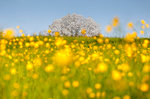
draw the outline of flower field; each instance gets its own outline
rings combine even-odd
[[[134,32],[133,35],[128,35],[126,39],[122,38],[107,38],[102,35],[95,37],[63,37],[55,36],[57,37],[47,36],[28,36],[16,37],[9,39],[4,39],[4,38],[0,40],[0,99],[150,99],[150,48],[149,46],[150,40],[145,38],[136,38],[132,39]]]

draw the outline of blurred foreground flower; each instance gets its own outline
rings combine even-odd
[[[53,60],[54,64],[58,65],[59,66],[65,66],[69,65],[72,61],[72,54],[70,49],[68,48],[67,48],[63,50],[58,50],[53,57]]]
[[[145,24],[145,21],[143,20],[141,20],[141,24]]]
[[[143,85],[142,83],[140,87],[141,91],[146,92],[149,90],[149,85],[145,83],[143,83]]]
[[[21,26],[16,26],[17,29],[21,28],[19,27]]]
[[[131,22],[129,22],[127,26],[128,26],[129,29],[132,29],[133,27],[133,23]]]
[[[20,28],[19,33],[23,33],[23,30],[21,29]]]
[[[48,72],[53,72],[54,68],[54,66],[50,64],[49,65],[45,67],[45,71]]]
[[[107,26],[106,27],[106,32],[109,33],[112,31],[112,27],[113,26],[109,25]]]
[[[14,29],[10,29],[12,28],[8,29],[5,29],[3,32],[3,37],[9,39],[13,38],[15,34],[15,33]]]
[[[137,33],[135,32],[134,31],[131,35],[131,33],[127,33],[126,37],[125,35],[125,40],[129,42],[133,42],[136,37],[137,37]]]
[[[112,72],[112,76],[113,80],[117,80],[115,81],[120,80],[121,80],[122,76],[120,72],[116,70],[113,70]]]
[[[112,23],[113,27],[117,27],[119,24],[119,18],[118,17],[114,17],[112,21]]]
[[[96,72],[102,72],[102,73],[107,71],[108,68],[106,64],[104,63],[99,63],[95,71]]]
[[[61,38],[56,38],[55,43],[56,46],[59,47],[60,47],[66,44],[66,40],[64,40]]]

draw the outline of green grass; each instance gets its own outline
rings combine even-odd
[[[33,42],[43,41],[43,43],[38,48],[30,47],[26,47],[25,43],[30,42],[28,37],[17,37],[18,41],[9,40],[6,44],[1,44],[1,50],[5,45],[6,47],[4,50],[7,52],[5,54],[0,56],[0,99],[86,99],[90,98],[105,99],[112,99],[117,96],[121,98],[121,99],[127,95],[132,99],[150,99],[150,90],[143,92],[141,89],[142,84],[145,83],[149,86],[150,82],[150,72],[144,72],[143,70],[144,66],[150,64],[149,60],[143,62],[141,55],[149,57],[150,49],[148,45],[145,49],[142,45],[146,38],[140,39],[136,39],[135,42],[127,42],[123,39],[119,38],[102,38],[104,43],[98,43],[97,41],[98,37],[96,38],[80,37],[64,37],[62,38],[68,42],[60,47],[55,46],[55,37],[47,37],[39,36],[37,39],[35,36]],[[72,58],[71,62],[64,66],[64,65],[61,66],[54,63],[53,61],[57,62],[58,60],[53,60],[52,56],[53,57],[57,51],[65,49],[66,44],[71,48]],[[99,63],[103,63],[109,68],[104,72],[95,72],[95,71]],[[122,75],[120,80],[114,80],[112,77],[112,71],[116,70]],[[126,71],[118,70],[118,66],[125,63],[129,65],[130,70]],[[49,65],[50,64],[54,65],[54,70],[51,72],[46,72],[45,67]],[[130,58],[127,54],[128,52],[126,46],[124,45],[128,44],[132,51],[132,55]],[[27,70],[27,66],[28,62],[33,63],[33,70]],[[64,85],[65,81],[69,81],[71,85],[68,89]],[[75,87],[71,84],[75,81],[79,81],[79,87]],[[102,84],[100,89],[96,89],[95,86],[96,83]],[[23,48],[20,48],[19,41],[23,40]],[[91,88],[93,90],[91,93],[87,93],[87,88]],[[17,71],[13,75],[11,71],[13,68]],[[67,90],[68,94],[64,95],[62,90]],[[50,41],[44,41],[44,38],[52,39]],[[115,54],[115,50],[119,50],[119,54]],[[76,62],[80,63],[80,66],[75,66]],[[47,42],[51,47],[45,47]],[[95,96],[100,91],[100,97]],[[106,48],[110,44],[112,48]],[[50,53],[44,53],[47,49]],[[105,42],[106,39],[109,39],[109,42]],[[127,76],[131,73],[134,76]],[[58,59],[63,60],[60,56]],[[39,59],[39,60],[35,62],[35,59]],[[13,44],[9,44],[10,41]],[[73,45],[76,47],[71,47]],[[117,59],[119,61],[116,63]],[[73,40],[77,40],[76,42]],[[136,50],[133,49],[136,48]]]

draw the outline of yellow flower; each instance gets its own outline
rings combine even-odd
[[[143,20],[140,21],[142,22],[140,23],[145,24],[145,21]]]
[[[129,95],[125,95],[124,97],[123,95],[123,99],[131,99]]]
[[[137,37],[137,33],[135,32],[134,31],[131,35],[131,33],[127,33],[125,37],[125,40],[129,42],[133,42],[136,37]]]
[[[93,89],[92,91],[92,88],[87,88],[86,91],[88,94],[92,93]]]
[[[21,28],[19,27],[21,26],[16,26],[17,29]]]
[[[50,28],[48,31],[49,35],[51,32]]]
[[[103,44],[103,39],[99,38],[98,40],[97,38],[97,42],[101,44],[102,42]]]
[[[33,68],[33,64],[29,62],[26,67],[27,70],[32,70]]]
[[[14,83],[13,87],[14,85],[14,88],[19,89],[20,87],[21,86],[17,83]]]
[[[107,25],[106,28],[106,32],[108,32],[108,33],[112,31],[112,26],[111,25]]]
[[[45,42],[48,41],[48,38],[45,37],[44,40]]]
[[[66,40],[61,39],[63,38],[57,38],[55,41],[55,45],[58,47],[60,47],[66,44],[67,43]]]
[[[72,54],[70,49],[69,48],[65,48],[67,49],[59,50],[54,54],[53,59],[54,64],[58,65],[59,66],[68,66],[72,61]]]
[[[45,71],[48,72],[53,72],[54,68],[54,66],[53,65],[49,65],[45,67]]]
[[[33,79],[37,79],[38,78],[38,74],[34,73],[32,76]]]
[[[86,34],[86,30],[84,29],[82,29],[81,32],[83,35]]]
[[[144,34],[144,31],[142,30],[139,32],[142,34]]]
[[[149,28],[149,24],[146,24],[146,28]]]
[[[149,85],[145,83],[141,84],[141,88],[140,86],[141,91],[146,92],[149,90]]]
[[[102,92],[102,97],[105,97],[106,96],[106,92]]]
[[[35,38],[31,36],[30,38],[29,36],[29,40],[31,43],[34,39]]]
[[[128,23],[128,27],[129,29],[133,28],[133,23],[131,22]]]
[[[33,61],[34,66],[41,66],[42,64],[42,60],[39,58],[35,58]]]
[[[26,36],[24,35],[26,34],[21,34],[22,37]]]
[[[95,98],[95,92],[94,94],[93,92],[89,94],[90,99],[91,98]]]
[[[97,92],[96,95],[97,98],[99,99],[101,95],[101,93],[99,92]]]
[[[3,37],[8,38],[6,39],[10,39],[13,38],[15,33],[14,29],[5,29],[3,33]]]
[[[128,72],[130,69],[129,65],[126,63],[120,65],[120,69],[125,72]]]
[[[30,43],[26,42],[25,45],[27,47],[31,46],[30,45]]]
[[[14,75],[16,74],[16,69],[14,68],[13,67],[10,71],[11,74]]]
[[[95,85],[95,89],[100,89],[101,88],[101,84],[97,83]]]
[[[96,72],[102,72],[102,73],[107,71],[108,68],[106,64],[105,63],[102,63],[98,64],[98,65],[96,69]]]
[[[112,23],[114,27],[118,26],[119,22],[119,18],[118,17],[114,17]]]
[[[98,36],[101,38],[105,37],[101,34]]]
[[[145,27],[143,26],[140,27],[143,29],[145,29]]]
[[[133,31],[135,32],[132,32],[132,37],[135,38],[137,37],[137,32]]]
[[[72,86],[74,87],[78,87],[79,86],[79,82],[77,81],[73,81]]]
[[[144,72],[150,72],[150,65],[146,64],[145,66],[144,64],[143,71]]]
[[[134,76],[133,75],[133,73],[129,72],[128,75],[130,77]]]
[[[117,56],[120,52],[119,50],[115,50],[114,52]]]
[[[117,80],[115,81],[120,80],[122,79],[122,76],[120,72],[116,70],[113,70],[112,72],[112,76],[113,80]]]
[[[23,30],[21,29],[20,28],[19,33],[23,33]]]
[[[149,40],[145,39],[147,40],[144,40],[144,43],[147,44],[149,43]]]
[[[65,87],[68,88],[72,85],[71,84],[69,81],[66,81],[64,84]]]
[[[142,63],[145,63],[149,61],[150,60],[149,56],[148,56],[141,54],[141,59]]]
[[[65,88],[62,92],[63,95],[65,96],[69,94],[69,91],[66,89]]]
[[[109,43],[109,39],[107,37],[105,40],[105,43]]]
[[[146,82],[149,81],[150,77],[150,75],[146,75],[142,78],[142,82]]]
[[[54,36],[56,36],[56,37],[60,35],[59,32],[55,32]]]
[[[118,96],[116,96],[112,99],[122,99]]]
[[[74,63],[76,67],[79,67],[81,63],[78,61],[77,61]]]

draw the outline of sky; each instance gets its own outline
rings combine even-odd
[[[104,29],[106,25],[110,24],[111,21],[113,17],[117,16],[119,17],[122,24],[126,24],[131,21],[133,22],[137,22],[142,19],[144,19],[148,24],[150,21],[150,0],[0,0],[0,28],[14,28],[18,25],[28,34],[37,33],[41,31],[47,30],[49,25],[51,25],[54,20],[62,17],[68,14],[72,14],[74,13],[79,14],[85,17],[92,17],[101,27],[101,29]]]

